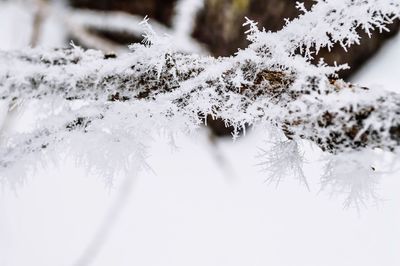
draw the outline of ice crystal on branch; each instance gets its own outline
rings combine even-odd
[[[291,176],[295,177],[309,189],[308,183],[303,171],[303,166],[304,160],[302,152],[299,150],[298,143],[294,141],[281,141],[273,144],[273,148],[266,150],[261,149],[261,153],[259,157],[262,162],[260,164],[263,168],[263,170],[270,174],[267,179],[267,183],[274,183],[278,186],[285,177]]]
[[[346,195],[344,206],[347,207],[353,206],[358,209],[363,205],[370,201],[377,201],[379,198],[377,192],[377,185],[382,174],[374,168],[374,162],[378,159],[376,153],[370,150],[364,150],[363,152],[349,153],[332,156],[328,159],[322,179],[322,186],[321,190],[330,190],[331,195]]]

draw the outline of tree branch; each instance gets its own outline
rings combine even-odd
[[[255,62],[233,58],[216,59],[195,57],[178,53],[166,53],[154,65],[146,63],[149,58],[140,59],[137,52],[117,58],[111,58],[99,52],[89,51],[85,52],[77,48],[49,52],[0,53],[1,60],[7,67],[0,70],[0,98],[5,99],[41,99],[51,96],[58,96],[68,100],[83,100],[111,104],[115,102],[126,102],[133,105],[137,101],[159,103],[171,100],[177,112],[168,115],[187,114],[196,114],[203,117],[209,115],[222,118],[225,122],[238,128],[262,122],[268,122],[282,129],[289,139],[305,139],[316,143],[322,150],[334,153],[361,149],[367,147],[394,151],[400,146],[400,95],[390,92],[378,91],[346,83],[340,80],[329,79],[323,75],[303,76],[294,73],[261,68]],[[155,108],[148,112],[161,112]],[[239,72],[242,80],[236,81]]]

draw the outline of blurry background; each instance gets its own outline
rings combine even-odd
[[[202,130],[195,136],[177,136],[178,151],[173,151],[165,137],[156,134],[150,152],[149,164],[153,169],[138,176],[115,177],[115,185],[110,188],[97,177],[76,166],[73,159],[43,166],[15,192],[5,187],[0,193],[0,266],[51,265],[202,265],[212,266],[275,265],[296,266],[355,265],[400,266],[400,181],[397,173],[390,173],[381,181],[378,192],[383,199],[378,208],[370,205],[359,214],[353,210],[342,210],[342,198],[330,199],[328,193],[319,193],[319,175],[323,172],[322,154],[317,148],[304,144],[303,149],[306,157],[305,172],[311,184],[311,192],[289,177],[278,188],[265,184],[266,174],[258,168],[257,148],[269,149],[263,129],[254,129],[234,144],[229,137],[230,131],[217,121],[210,121],[212,132],[207,129]],[[246,16],[259,22],[259,26],[274,31],[283,27],[285,18],[293,18],[299,14],[293,0],[98,0],[53,0],[15,0],[0,2],[0,50],[22,49],[28,46],[53,47],[68,46],[71,41],[84,47],[119,53],[127,52],[127,44],[141,41],[142,30],[138,24],[146,14],[157,32],[170,34],[178,48],[185,52],[229,56],[247,45],[242,25]],[[338,46],[331,52],[323,51],[318,55],[328,62],[348,63],[353,68],[339,74],[344,78],[363,85],[399,91],[400,73],[400,51],[399,22],[390,27],[391,32],[361,39],[361,44],[350,49],[347,53]],[[27,111],[21,111],[21,120]],[[306,1],[309,8],[313,1]]]

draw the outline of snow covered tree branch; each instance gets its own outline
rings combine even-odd
[[[335,72],[347,66],[328,66],[322,62],[316,67],[309,62],[320,48],[339,43],[345,48],[359,42],[358,28],[370,33],[374,29],[382,30],[400,16],[400,3],[395,0],[318,0],[309,12],[297,4],[305,12],[300,17],[288,23],[282,31],[274,33],[259,30],[254,22],[248,21],[250,46],[231,57],[217,58],[178,53],[174,48],[173,40],[165,36],[157,36],[145,21],[146,36],[144,45],[131,45],[131,52],[123,55],[106,54],[92,50],[84,51],[77,47],[47,51],[38,49],[10,52],[0,52],[0,97],[11,105],[30,100],[60,100],[61,105],[39,121],[35,131],[21,135],[4,136],[3,145],[0,151],[0,166],[4,171],[27,156],[49,149],[55,144],[78,139],[95,139],[103,143],[101,164],[111,158],[110,164],[117,162],[122,163],[121,170],[134,160],[144,162],[145,154],[143,146],[149,139],[149,132],[157,128],[169,132],[194,130],[209,116],[220,118],[235,128],[235,138],[245,127],[261,124],[271,124],[282,130],[290,140],[304,139],[316,143],[322,150],[335,154],[373,148],[398,152],[400,144],[400,95],[386,91],[365,88],[336,79]],[[99,151],[97,145],[88,141],[86,152]]]
[[[10,99],[17,100],[40,99],[52,96],[60,96],[67,100],[86,100],[98,102],[108,107],[114,102],[124,102],[129,105],[140,101],[158,103],[161,107],[170,101],[177,111],[194,117],[199,115],[199,124],[202,116],[209,115],[223,118],[227,123],[239,128],[265,120],[283,129],[288,138],[302,138],[313,141],[323,149],[332,152],[338,152],[366,147],[377,147],[388,150],[395,150],[400,143],[400,96],[394,93],[376,91],[318,75],[310,76],[299,77],[294,73],[261,68],[249,58],[245,60],[227,59],[203,59],[178,53],[172,54],[166,53],[160,58],[145,57],[141,60],[131,60],[132,54],[111,59],[99,52],[91,51],[84,52],[79,47],[47,53],[20,53],[3,55],[2,61],[7,63],[7,73],[2,82],[2,86],[6,88],[0,95],[4,100]],[[159,61],[152,65],[145,64],[150,59]],[[23,80],[12,78],[23,75]],[[153,111],[168,112],[161,109]],[[8,66],[16,66],[15,70]]]

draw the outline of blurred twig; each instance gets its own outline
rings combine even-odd
[[[88,245],[81,254],[78,258],[73,265],[76,266],[87,266],[91,265],[105,243],[108,237],[119,217],[123,209],[126,205],[128,199],[131,194],[133,187],[134,179],[132,176],[126,175],[120,187],[120,190],[114,202],[106,214],[100,226],[95,233],[94,237],[90,241]]]
[[[38,44],[40,37],[42,27],[44,19],[45,19],[45,10],[46,4],[44,0],[35,0],[35,3],[36,11],[34,15],[33,21],[31,38],[30,43],[32,47],[36,47]]]

